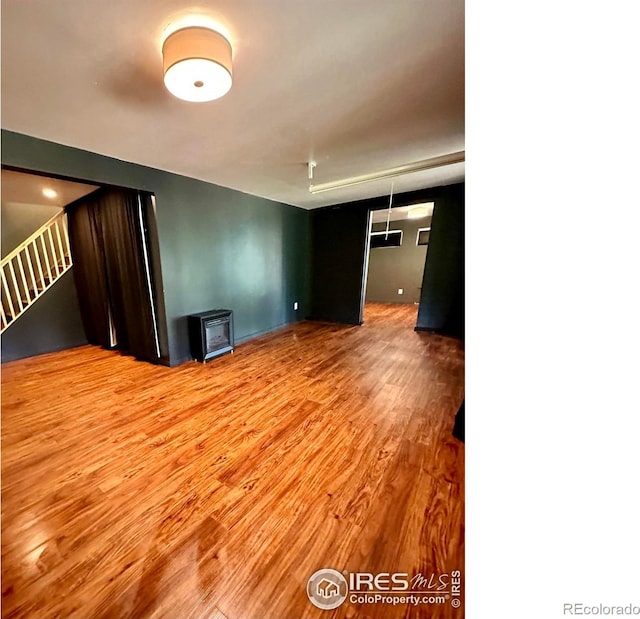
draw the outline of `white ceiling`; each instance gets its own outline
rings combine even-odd
[[[49,206],[56,208],[61,208],[81,197],[96,190],[97,186],[72,182],[36,175],[27,174],[10,170],[5,169],[1,170],[1,199],[2,205],[19,204]],[[43,195],[43,189],[50,189],[56,192],[56,196],[50,198]]]
[[[200,179],[309,209],[389,193],[389,179],[314,195],[308,193],[307,161],[317,160],[316,184],[382,170],[464,149],[464,0],[222,0],[194,5],[178,0],[88,2],[84,0],[2,0],[2,128]],[[207,103],[187,103],[174,98],[163,86],[161,48],[164,31],[194,13],[216,22],[229,37],[233,47],[233,87],[224,98]],[[395,193],[464,180],[464,163],[395,178]]]

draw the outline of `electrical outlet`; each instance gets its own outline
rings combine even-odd
[[[398,289],[398,294],[401,295],[403,294],[403,289],[401,288]]]
[[[294,302],[293,307],[294,310],[298,310],[298,302]]]

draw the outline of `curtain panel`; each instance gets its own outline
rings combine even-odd
[[[153,283],[149,266],[146,235],[145,212],[150,196],[138,191],[119,189],[102,189],[71,205],[68,210],[70,242],[74,265],[74,277],[78,293],[82,318],[88,341],[107,348],[114,348],[112,335],[115,331],[115,348],[142,360],[157,362],[159,357]]]

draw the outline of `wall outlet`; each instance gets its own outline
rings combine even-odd
[[[403,290],[404,289],[400,288],[398,290],[398,295],[402,295],[403,294]]]
[[[294,302],[293,307],[294,310],[298,310],[298,302]]]

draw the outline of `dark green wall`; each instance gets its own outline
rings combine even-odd
[[[190,358],[186,318],[188,314],[215,308],[228,308],[234,311],[236,341],[242,341],[292,321],[304,318],[309,308],[309,215],[307,211],[186,177],[2,130],[2,162],[6,165],[90,182],[139,189],[154,193],[156,198],[156,219],[170,362],[173,366]],[[293,311],[293,301],[299,301],[299,311]]]
[[[453,186],[442,194],[434,210],[428,254],[424,274],[421,301],[418,314],[417,329],[433,330],[464,339],[465,237],[465,214],[464,183]]]
[[[361,290],[367,235],[368,209],[355,206],[343,205],[312,210],[312,286],[311,319],[350,324],[361,324],[360,312]]]
[[[420,301],[421,289],[427,251],[427,245],[416,245],[418,229],[431,226],[431,216],[423,219],[390,221],[389,228],[393,230],[403,230],[402,244],[398,247],[374,248],[370,250],[365,300],[369,302],[394,303],[416,303]],[[373,232],[386,230],[386,223],[375,223],[372,228]],[[398,288],[403,289],[403,295],[398,294]]]
[[[3,203],[1,209],[1,253],[3,258],[35,232],[50,219],[63,209],[45,205],[40,205]]]
[[[72,270],[70,269],[55,282],[52,287],[12,324],[7,329],[1,336],[1,354],[3,362],[71,348],[88,343],[83,329]]]
[[[351,324],[359,324],[361,291],[364,267],[368,211],[388,208],[388,195],[377,198],[328,207],[312,211],[312,299],[311,316],[316,319]],[[461,183],[394,195],[394,207],[430,201],[435,203],[428,251],[420,300],[420,307],[417,328],[431,329],[458,335],[463,325],[464,285],[464,183]],[[436,216],[441,209],[442,216]]]

